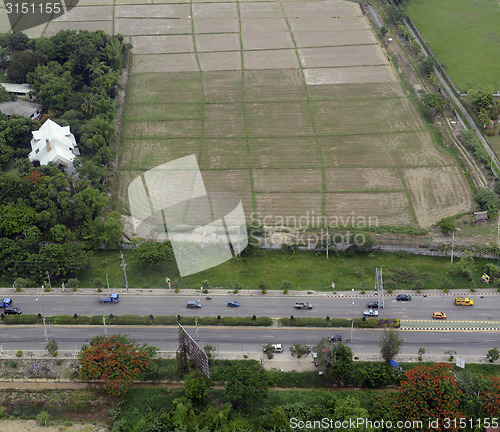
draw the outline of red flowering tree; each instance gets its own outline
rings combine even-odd
[[[496,417],[500,416],[500,376],[492,375],[487,378],[490,380],[491,386],[485,391],[481,392],[481,399],[483,406],[483,411],[492,417]]]
[[[126,393],[130,388],[135,380],[143,371],[149,367],[151,358],[156,352],[156,348],[147,346],[147,344],[140,346],[134,341],[127,339],[125,336],[117,335],[111,336],[97,336],[90,340],[89,344],[83,345],[78,355],[79,365],[80,363],[79,378],[90,381],[96,380],[103,381],[105,390],[109,393],[115,395],[121,395]]]
[[[441,431],[454,432],[460,430],[458,424],[447,424],[445,419],[456,419],[464,416],[460,410],[460,404],[463,397],[463,393],[457,384],[456,378],[450,370],[450,364],[439,363],[431,366],[420,366],[406,372],[396,394],[392,392],[377,396],[374,401],[374,414],[379,419],[389,420],[393,422],[421,420],[423,424],[419,431]],[[434,420],[438,419],[438,427],[430,426],[429,419]],[[407,427],[399,429],[393,425],[393,430],[407,431]]]

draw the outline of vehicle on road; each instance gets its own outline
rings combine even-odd
[[[211,300],[212,299],[211,295],[207,295],[206,298],[206,300]]]
[[[443,312],[434,312],[432,318],[435,319],[447,319],[447,317],[445,313]]]
[[[16,307],[6,307],[3,313],[6,315],[15,314],[21,314],[22,312],[22,310],[20,308]]]
[[[455,305],[462,306],[473,306],[474,302],[470,299],[465,297],[456,297],[455,300]]]
[[[328,340],[331,342],[338,342],[342,341],[342,336],[340,335],[329,335]]]
[[[318,368],[319,364],[318,354],[315,352],[312,353],[313,362],[316,368],[317,366]]]
[[[119,294],[113,293],[111,293],[109,297],[110,298],[100,298],[97,300],[101,303],[118,303],[119,301]]]
[[[296,302],[294,305],[295,308],[298,309],[312,309],[312,304],[307,302]]]
[[[271,344],[270,347],[272,351],[272,353],[282,353],[283,351],[283,349],[282,344]],[[263,348],[263,352],[266,353],[268,345],[264,345]]]
[[[13,302],[12,299],[8,298],[4,298],[2,302],[0,304],[0,308],[3,308],[11,306]]]
[[[187,308],[201,308],[202,306],[200,301],[198,300],[196,301],[188,301],[187,304]]]
[[[239,302],[232,300],[234,301],[228,301],[227,306],[228,307],[239,307]]]
[[[379,302],[377,301],[372,301],[374,302],[369,302],[367,305],[368,308],[377,309],[379,308]],[[381,306],[380,308],[382,308]]]
[[[411,296],[406,294],[399,294],[401,295],[397,295],[396,300],[399,301],[411,301]]]
[[[378,317],[379,313],[378,311],[372,309],[368,309],[364,311],[363,315],[366,317]]]

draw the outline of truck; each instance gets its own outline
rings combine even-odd
[[[307,302],[296,302],[294,305],[295,308],[298,309],[312,309],[313,305]]]
[[[113,293],[111,293],[109,297],[110,298],[100,298],[97,300],[101,303],[118,303],[119,301],[119,294]]]
[[[12,299],[8,298],[4,298],[2,302],[0,304],[0,308],[5,308],[11,306],[13,303]]]

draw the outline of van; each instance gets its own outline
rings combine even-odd
[[[468,298],[462,297],[458,297],[456,298],[455,299],[455,304],[461,306],[471,306],[474,304],[472,300]]]
[[[188,301],[187,304],[187,308],[201,308],[202,306],[200,302],[201,301]]]

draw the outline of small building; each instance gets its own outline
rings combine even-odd
[[[38,104],[32,102],[21,100],[16,100],[18,101],[0,103],[0,112],[10,117],[12,115],[19,115],[23,116],[28,117],[33,120],[37,120],[41,117],[42,113],[42,106]]]
[[[9,94],[13,94],[17,96],[18,98],[25,97],[29,98],[31,101],[32,97],[30,95],[30,94],[33,90],[30,84],[16,84],[4,83],[0,83],[5,89]]]
[[[488,219],[487,211],[484,211],[480,212],[474,212],[474,222],[486,222]]]
[[[48,119],[38,131],[32,131],[33,137],[31,141],[32,150],[29,155],[30,160],[34,166],[46,165],[50,162],[54,162],[59,168],[71,175],[76,172],[73,162],[75,156],[80,155],[74,135],[70,131],[70,127],[66,126],[62,127],[53,121]]]

